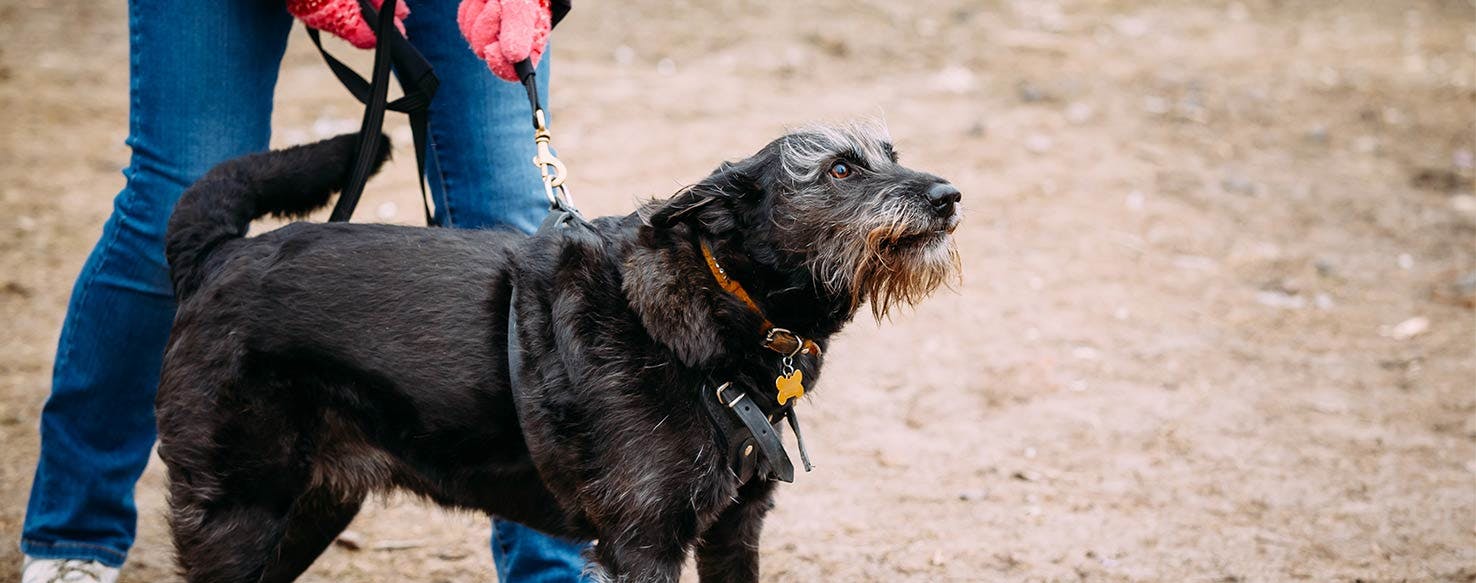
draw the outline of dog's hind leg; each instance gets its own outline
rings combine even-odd
[[[310,468],[302,463],[301,425],[283,417],[267,385],[227,381],[195,383],[213,390],[182,390],[179,376],[169,375],[161,386],[160,425],[160,456],[169,468],[170,523],[181,574],[190,583],[258,583],[280,547],[298,499],[310,489]],[[219,378],[208,371],[199,372],[188,380]],[[244,393],[252,399],[231,398]],[[221,414],[227,406],[232,415]]]
[[[171,521],[181,574],[189,583],[255,583],[260,580],[283,535],[289,505],[276,500],[253,497],[249,499],[236,495],[212,503],[198,499],[182,502],[176,493],[171,510]]]
[[[273,557],[261,579],[261,583],[286,583],[294,580],[305,571],[348,525],[357,514],[362,504],[362,497],[350,496],[346,498],[323,486],[304,493],[294,505],[277,552]]]

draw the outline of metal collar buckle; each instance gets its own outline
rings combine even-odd
[[[730,380],[729,382],[725,382],[716,388],[715,393],[718,402],[730,408],[747,396],[745,392],[740,391],[738,396],[729,401],[724,398],[724,392],[731,387],[732,384]]]
[[[788,329],[778,327],[774,327],[769,329],[765,336],[763,344],[770,349],[785,355],[785,359],[791,359],[799,354],[803,349],[805,345],[804,339]],[[780,348],[780,339],[782,336],[793,343],[793,349],[787,352]]]

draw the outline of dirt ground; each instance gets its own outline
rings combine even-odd
[[[907,163],[952,179],[964,191],[968,218],[960,231],[964,284],[880,325],[862,318],[833,345],[824,382],[803,409],[817,469],[784,488],[762,543],[765,581],[1476,581],[1476,194],[1476,6],[1468,0],[1409,2],[1213,1],[667,2],[642,1],[581,3],[555,36],[554,131],[580,204],[591,214],[628,213],[640,198],[669,194],[724,160],[749,154],[788,125],[869,115],[885,118]],[[0,378],[0,581],[15,581],[20,557],[15,547],[38,444],[35,431],[69,287],[109,210],[126,162],[127,42],[124,2],[0,0],[0,317],[5,325]],[[492,581],[486,521],[392,496],[354,522],[364,549],[333,548],[304,579],[312,581]],[[274,141],[284,146],[355,127],[357,109],[298,33],[284,65]],[[122,578],[129,583],[172,579],[158,463],[139,483],[140,538]],[[412,158],[405,150],[389,173],[370,185],[360,220],[418,221]]]

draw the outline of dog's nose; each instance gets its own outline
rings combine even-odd
[[[940,215],[947,215],[952,213],[954,205],[961,200],[961,192],[951,184],[946,182],[940,182],[933,185],[927,192],[927,197],[933,209]]]

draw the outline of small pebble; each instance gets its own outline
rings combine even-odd
[[[1450,197],[1450,203],[1453,209],[1459,212],[1470,214],[1476,214],[1476,195],[1466,194],[1461,194]]]
[[[1461,170],[1469,170],[1476,166],[1476,155],[1469,149],[1462,148],[1452,152],[1452,165]]]
[[[1426,332],[1429,328],[1430,322],[1427,318],[1420,316],[1416,316],[1403,321],[1393,326],[1386,326],[1381,331],[1381,335],[1398,340],[1407,340]]]
[[[1306,304],[1306,300],[1299,295],[1284,292],[1275,290],[1263,290],[1256,293],[1256,301],[1261,304],[1270,307],[1279,309],[1294,310],[1303,308]]]
[[[364,538],[360,533],[350,530],[343,530],[334,541],[336,545],[346,549],[356,551],[364,548]]]
[[[1325,259],[1317,259],[1314,263],[1314,267],[1319,275],[1323,277],[1332,277],[1336,275],[1336,267],[1332,261]]]
[[[1026,139],[1025,146],[1027,150],[1033,153],[1039,154],[1047,152],[1051,150],[1053,146],[1053,140],[1048,136],[1041,134],[1035,134],[1030,136]]]
[[[1254,195],[1257,191],[1257,185],[1252,181],[1244,177],[1237,174],[1232,174],[1222,178],[1221,185],[1226,192],[1230,193],[1246,195]]]
[[[967,502],[985,500],[989,493],[985,490],[971,490],[969,491],[960,492],[958,495],[959,500]]]
[[[1068,122],[1078,125],[1088,122],[1094,117],[1095,112],[1093,107],[1088,104],[1080,102],[1073,102],[1067,108],[1065,115]]]
[[[1322,125],[1317,125],[1310,129],[1306,134],[1307,140],[1316,144],[1326,144],[1329,136],[1327,127]]]
[[[319,139],[347,133],[357,132],[360,124],[360,120],[348,118],[339,118],[324,116],[315,120],[312,125],[312,134]]]
[[[1380,142],[1376,137],[1365,135],[1357,138],[1354,143],[1354,150],[1359,153],[1367,154],[1376,153],[1380,148]]]
[[[951,65],[938,72],[933,79],[934,86],[949,93],[960,94],[968,93],[975,87],[976,81],[974,73],[967,68],[957,65]]]
[[[1127,194],[1124,199],[1125,206],[1130,210],[1135,211],[1139,211],[1143,209],[1145,205],[1146,195],[1142,192],[1138,190],[1134,190]]]
[[[613,53],[613,58],[617,65],[623,66],[630,65],[635,59],[635,52],[630,46],[621,45],[616,48]]]
[[[1025,81],[1021,81],[1017,86],[1017,93],[1020,100],[1025,103],[1038,103],[1050,99],[1044,92],[1032,83]]]

